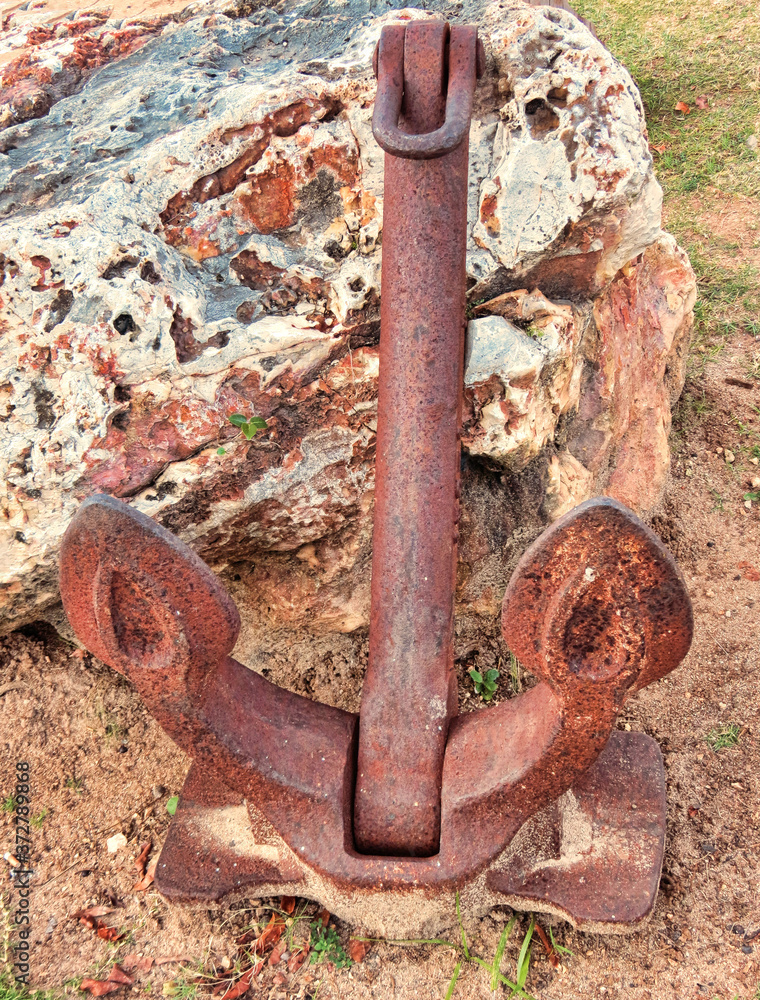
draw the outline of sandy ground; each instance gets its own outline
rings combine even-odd
[[[682,564],[695,606],[696,630],[692,651],[679,669],[629,702],[619,725],[651,734],[663,749],[669,785],[668,841],[662,888],[651,922],[633,936],[605,938],[577,933],[561,922],[554,926],[555,939],[572,951],[555,970],[536,941],[526,987],[534,997],[556,1000],[587,995],[665,998],[754,997],[760,983],[759,759],[760,719],[758,715],[760,583],[760,504],[744,505],[760,451],[760,387],[747,373],[760,348],[752,337],[739,335],[716,359],[690,378],[675,421],[673,474],[661,509],[651,522]],[[237,956],[236,939],[257,922],[267,922],[273,901],[253,901],[209,912],[170,906],[152,889],[134,891],[134,859],[145,842],[152,841],[154,858],[168,828],[167,800],[180,790],[189,763],[147,713],[126,681],[42,628],[31,627],[0,641],[0,790],[3,800],[12,793],[15,762],[30,762],[34,829],[31,976],[35,985],[75,993],[80,976],[100,976],[130,953],[155,959],[150,971],[133,973],[136,990],[160,997],[166,984],[187,981],[180,968],[199,962],[220,971]],[[247,995],[261,997],[370,998],[443,997],[459,956],[444,946],[397,946],[375,942],[362,962],[343,970],[322,963],[288,973],[286,961],[264,968]],[[509,911],[497,910],[482,920],[465,920],[472,951],[490,962]],[[474,964],[465,964],[453,995],[464,1000],[491,996],[490,976]],[[103,922],[125,936],[109,944],[71,915],[92,904],[112,907]],[[706,740],[709,732],[732,723],[739,728],[738,744],[715,752]],[[502,972],[511,978],[528,918],[521,918],[504,955]],[[298,901],[292,933],[294,950],[318,908]],[[332,701],[330,667],[321,659],[313,696]],[[13,849],[12,814],[0,812],[0,852]],[[9,863],[2,861],[5,903],[15,907]],[[121,831],[128,845],[109,855],[106,840]],[[358,930],[336,923],[344,946]]]

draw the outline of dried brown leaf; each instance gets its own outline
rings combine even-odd
[[[286,914],[290,915],[294,913],[296,902],[295,897],[289,896],[281,896],[281,908]]]
[[[96,929],[97,936],[106,941],[111,942],[118,941],[124,934],[120,934],[116,928],[107,927],[102,921],[98,921],[97,931]]]
[[[222,995],[222,1000],[234,1000],[246,993],[250,986],[252,978],[259,974],[264,964],[264,960],[259,960],[228,990]]]
[[[287,946],[287,941],[282,940],[277,944],[276,944],[270,956],[268,964],[271,966],[277,965],[281,959],[284,952]]]
[[[687,115],[690,113],[691,109],[685,102],[679,101],[675,106],[675,110]]]
[[[256,942],[253,950],[254,954],[262,955],[266,949],[274,946],[279,940],[285,930],[285,924],[281,917],[273,913],[269,923]]]
[[[158,859],[156,857],[148,866],[143,878],[133,886],[133,891],[143,891],[153,884],[155,877],[155,873]]]
[[[147,972],[152,968],[154,961],[153,957],[143,956],[139,956],[135,953],[131,953],[124,958],[121,963],[121,967],[126,971]]]
[[[119,965],[115,963],[109,975],[108,980],[124,985],[133,986],[133,979],[129,977]]]
[[[308,957],[310,950],[309,946],[304,946],[304,947],[293,953],[288,962],[288,971],[292,973],[298,971],[303,965]]]
[[[325,907],[318,913],[318,919],[320,919],[324,927],[326,927],[330,919],[331,915],[329,911]]]
[[[709,108],[709,101],[708,97],[704,95],[700,95],[695,99],[695,103],[697,107],[701,110],[705,110]]]
[[[91,907],[77,911],[73,916],[84,921],[85,918],[95,918],[104,916],[114,912],[114,908],[112,907],[100,905]]]
[[[139,854],[135,860],[134,864],[141,876],[145,874],[147,860],[152,847],[152,842],[148,840],[142,847]]]
[[[122,984],[109,980],[103,981],[88,979],[83,979],[79,989],[88,992],[93,996],[102,996],[121,988]]]
[[[362,963],[371,946],[371,942],[367,941],[362,941],[355,939],[350,939],[347,950],[349,956],[354,963]]]

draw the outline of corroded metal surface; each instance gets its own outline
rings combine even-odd
[[[195,761],[156,871],[156,883],[171,899],[215,901],[235,894],[298,891],[381,933],[430,933],[450,917],[455,889],[481,913],[500,902],[564,914],[578,926],[607,930],[639,922],[653,906],[661,864],[665,824],[664,773],[657,745],[646,736],[612,732],[625,697],[676,667],[690,646],[693,617],[683,580],[667,549],[631,511],[607,497],[589,501],[558,520],[524,553],[504,598],[502,628],[510,649],[541,682],[518,698],[457,718],[452,646],[464,312],[467,129],[456,148],[387,158],[377,474],[370,653],[360,717],[280,689],[230,657],[239,629],[238,611],[211,572],[191,550],[155,522],[109,496],[83,502],[66,532],[61,555],[61,594],[73,628],[87,648],[130,678],[159,723]],[[401,74],[405,99],[399,135],[435,134],[449,110],[443,94],[447,59],[454,59],[449,97],[474,86],[477,60],[476,31],[429,21],[386,28],[378,51],[379,92]],[[375,900],[390,893],[398,918],[379,921]]]
[[[439,846],[441,777],[449,722],[456,712],[457,700],[453,662],[453,602],[458,512],[459,431],[463,378],[469,110],[455,150],[434,159],[411,159],[387,154],[385,166],[380,362],[369,665],[363,686],[353,830],[358,848],[367,854],[434,856]],[[376,109],[384,106],[384,81],[403,80],[403,127],[415,140],[433,135],[451,101],[452,91],[473,93],[476,75],[476,29],[453,27],[448,47],[451,80],[446,101],[448,25],[421,21],[384,29],[379,46],[379,91]]]

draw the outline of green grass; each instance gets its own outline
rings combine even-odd
[[[760,91],[758,73],[760,62],[760,21],[755,0],[721,0],[697,6],[687,0],[672,0],[666,5],[659,0],[576,0],[574,7],[593,22],[601,39],[629,70],[640,89],[646,112],[651,146],[666,148],[657,158],[658,175],[667,193],[691,193],[719,180],[722,191],[760,196],[760,163],[756,152],[747,146],[747,140],[756,130],[760,113]],[[692,108],[688,115],[675,110],[680,101]],[[707,97],[707,108],[696,107],[696,98]]]
[[[311,930],[310,943],[311,949],[310,964],[320,964],[324,962],[331,962],[337,969],[348,968],[353,964],[341,943],[336,929],[331,926],[325,926],[320,919],[311,922]]]
[[[48,813],[48,809],[44,809],[38,814],[30,817],[30,824],[33,828],[37,829],[41,828]]]
[[[731,723],[711,730],[706,737],[706,741],[714,751],[719,752],[720,750],[736,746],[738,744],[741,730],[737,724]]]
[[[22,983],[17,982],[10,972],[0,973],[0,1000],[59,1000],[65,995],[63,991],[50,990],[46,991],[38,990],[30,990]]]
[[[716,233],[715,210],[725,195],[760,199],[760,156],[746,144],[752,135],[760,135],[760,24],[756,0],[719,0],[701,5],[679,0],[576,0],[574,7],[594,24],[601,39],[627,68],[641,91],[657,176],[664,189],[664,224],[688,253],[697,276],[698,300],[695,310],[694,356],[698,367],[714,359],[725,342],[738,331],[760,334],[760,275],[739,251],[760,248],[760,221],[755,203],[746,205],[747,219],[757,218],[759,226],[743,237],[744,248]],[[688,115],[675,109],[680,101],[692,108]],[[707,108],[698,108],[696,98],[707,98]]]

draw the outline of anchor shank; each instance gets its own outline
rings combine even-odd
[[[386,154],[385,169],[380,365],[369,667],[362,692],[354,829],[357,848],[364,853],[429,856],[438,852],[442,766],[449,724],[457,705],[453,655],[453,601],[457,537],[465,295],[468,133],[456,149],[434,159],[409,159]],[[469,75],[470,100],[475,83],[476,29],[452,28],[449,74],[445,62],[448,26],[440,22],[413,22],[399,32],[404,52],[404,131],[429,133],[443,122],[445,82]],[[381,40],[378,73],[380,91],[385,73],[400,72],[397,33]]]

